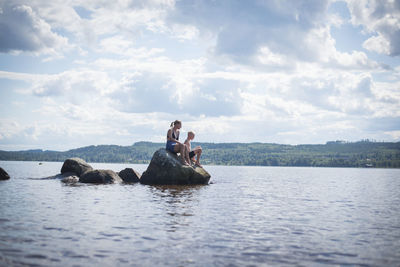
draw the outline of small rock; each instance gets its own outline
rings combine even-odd
[[[4,169],[0,167],[0,180],[6,180],[10,179],[10,176],[9,175]]]
[[[125,169],[119,172],[118,174],[125,183],[135,183],[140,182],[140,179],[141,175],[137,172],[131,168],[125,168]]]
[[[72,172],[76,174],[76,175],[80,177],[83,173],[90,171],[94,170],[93,169],[89,164],[82,159],[78,158],[70,158],[66,160],[65,160],[63,165],[61,169],[61,173]]]
[[[79,177],[75,176],[70,176],[63,178],[61,181],[61,182],[69,184],[71,184],[79,182]]]
[[[75,183],[79,182],[79,178],[75,173],[71,172],[67,172],[65,173],[56,175],[54,178],[59,179],[64,183]]]
[[[118,175],[118,174],[111,170],[92,170],[86,172],[79,178],[79,182],[86,183],[100,183],[98,184],[105,183],[118,183],[122,182],[122,180]]]

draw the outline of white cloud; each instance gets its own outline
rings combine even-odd
[[[0,24],[1,28],[0,35],[0,52],[7,53],[12,52],[16,53],[21,52],[30,52],[38,55],[43,53],[53,56],[61,56],[61,50],[69,48],[68,40],[54,32],[49,24],[44,20],[28,5],[16,5],[2,2],[0,5],[2,12],[0,15]]]
[[[136,48],[133,42],[127,39],[122,36],[112,36],[114,37],[105,38],[100,41],[98,51],[100,52],[111,53],[114,55],[119,55],[125,58],[129,57],[140,58],[147,58],[164,52],[165,49],[161,48],[151,48],[143,47]]]
[[[346,1],[352,16],[351,20],[354,25],[362,25],[368,33],[373,34],[373,36],[366,40],[363,45],[366,49],[391,56],[396,56],[400,55],[400,5],[399,1],[359,0],[348,0]]]
[[[390,50],[390,42],[380,34],[377,36],[370,37],[369,39],[368,39],[363,43],[363,47],[367,49],[368,50],[383,54],[389,55],[391,53]]]
[[[22,127],[21,125],[14,120],[10,119],[6,119],[2,118],[1,120],[0,118],[0,134],[2,139],[11,137],[12,136],[21,131]]]
[[[47,77],[42,77],[42,79],[37,79],[33,84],[32,88],[29,89],[35,96],[45,97],[52,96],[56,97],[60,96],[64,97],[69,101],[75,103],[84,103],[89,98],[93,98],[89,95],[95,95],[97,98],[110,93],[117,89],[115,82],[104,72],[85,69],[77,69],[79,70],[68,71],[53,75],[47,75]]]
[[[11,72],[5,71],[0,71],[0,78],[5,79],[15,80],[19,80],[23,81],[30,82],[40,79],[45,78],[50,76],[46,75],[42,75],[26,73]]]
[[[252,56],[256,54],[261,48],[267,46],[272,53],[283,54],[300,58],[306,58],[308,55],[302,55],[300,51],[304,51],[304,46],[302,45],[303,35],[320,23],[327,6],[328,1],[302,1],[290,2],[290,4],[286,1],[270,1],[266,2],[256,1],[245,2],[241,1],[180,1],[176,3],[175,8],[168,18],[173,23],[189,24],[197,28],[200,32],[200,36],[214,36],[216,42],[213,50],[215,55],[227,57],[236,62],[247,64],[251,63]]]
[[[394,131],[388,131],[384,133],[390,136],[395,140],[399,140],[400,138],[400,131],[396,131],[398,130]]]
[[[330,68],[338,68],[351,69],[353,70],[358,69],[362,69],[366,70],[371,69],[379,69],[380,65],[376,62],[370,60],[364,52],[357,51],[353,51],[350,53],[337,51],[335,44],[335,40],[330,36],[330,27],[322,27],[320,28],[316,28],[310,31],[305,37],[305,43],[309,51],[314,51],[315,61],[321,63],[323,67]]]
[[[287,65],[290,61],[288,60],[286,56],[278,53],[274,53],[266,46],[262,47],[260,47],[259,52],[257,56],[258,61],[262,64],[265,65],[278,67]]]
[[[319,64],[323,68],[366,69],[382,68],[379,64],[369,59],[365,53],[358,51],[341,52],[337,51],[335,41],[330,34],[330,27],[341,25],[344,21],[338,16],[327,14],[328,1],[296,1],[296,3],[284,1],[271,1],[267,2],[255,1],[248,2],[238,1],[222,1],[218,2],[208,1],[197,2],[193,1],[176,2],[176,7],[170,16],[168,21],[183,23],[187,23],[200,31],[199,36],[214,36],[215,42],[210,42],[210,49],[213,58],[217,57],[221,65],[241,64],[270,71],[292,70],[297,67],[297,62],[309,62]]]
[[[177,32],[178,38],[191,38],[196,30],[188,26],[175,27],[170,31],[163,21],[167,11],[174,6],[174,1],[135,1],[115,1],[111,2],[85,1],[76,0],[72,2],[67,2],[60,0],[49,1],[43,0],[18,0],[12,4],[2,3],[3,13],[0,17],[0,21],[4,28],[0,33],[8,36],[8,41],[4,38],[0,38],[0,51],[6,52],[15,51],[32,51],[60,56],[65,49],[76,48],[83,56],[88,50],[97,49],[98,42],[104,38],[108,38],[117,34],[130,41],[139,39],[148,33]],[[80,17],[78,10],[83,10],[89,15]],[[64,37],[55,32],[64,32]],[[69,46],[68,41],[75,44]]]
[[[345,24],[345,18],[327,13],[330,1],[129,1],[104,2],[75,0],[71,2],[35,0],[31,1],[18,0],[14,6],[29,6],[30,12],[22,13],[46,26],[47,34],[57,39],[62,33],[75,50],[59,64],[35,63],[36,71],[49,74],[30,74],[31,66],[12,68],[10,62],[0,73],[0,82],[7,91],[1,103],[6,107],[30,114],[29,118],[7,115],[7,121],[0,125],[0,144],[32,144],[49,143],[58,144],[61,137],[69,147],[106,143],[126,145],[141,140],[164,141],[166,131],[171,121],[181,118],[185,132],[190,129],[197,131],[196,141],[227,142],[255,141],[285,143],[317,143],[339,139],[356,140],[378,136],[395,138],[400,116],[399,73],[398,65],[389,70],[371,59],[368,51],[338,51],[336,41],[331,34],[332,28]],[[377,24],[369,24],[363,19],[373,37],[364,43],[366,48],[382,53],[392,53],[392,41]],[[48,49],[56,49],[58,54],[62,52],[62,45],[55,43],[38,49],[35,53],[50,53]],[[354,25],[361,25],[355,18],[368,18],[374,15],[353,13],[368,10],[363,8],[351,11]],[[396,12],[384,11],[391,16]]]

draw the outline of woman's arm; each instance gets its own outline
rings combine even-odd
[[[172,137],[172,131],[170,128],[167,133],[167,141],[174,141],[174,139]]]

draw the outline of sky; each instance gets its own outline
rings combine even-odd
[[[182,138],[190,130],[195,131],[197,142],[255,142],[289,144],[320,144],[334,140],[357,141],[364,139],[392,142],[400,141],[400,0],[248,0],[116,0],[0,0],[0,150],[48,149],[61,151],[84,146],[106,144],[127,146],[139,141],[164,142],[171,122],[178,119],[182,121]]]

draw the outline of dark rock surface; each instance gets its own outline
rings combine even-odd
[[[163,148],[161,148],[154,153],[151,161],[146,171],[142,175],[140,179],[140,184],[159,185],[177,185],[200,184],[208,184],[211,177],[209,173],[202,168],[197,166],[192,167],[183,165],[180,161],[176,154],[170,152]]]
[[[0,167],[0,180],[6,180],[10,179],[10,176],[9,175],[4,169]]]
[[[61,173],[72,172],[76,174],[77,176],[82,177],[80,176],[86,172],[94,170],[93,169],[89,164],[82,159],[78,158],[70,158],[66,160],[65,160],[63,165],[61,169]]]
[[[118,174],[123,181],[127,183],[135,183],[140,182],[140,179],[141,175],[137,172],[131,168],[125,168],[125,169],[119,172]]]
[[[118,183],[122,182],[122,180],[118,175],[118,174],[111,170],[92,170],[86,172],[82,175],[80,176],[79,181],[79,182],[86,183],[100,183],[98,184],[105,183]]]

